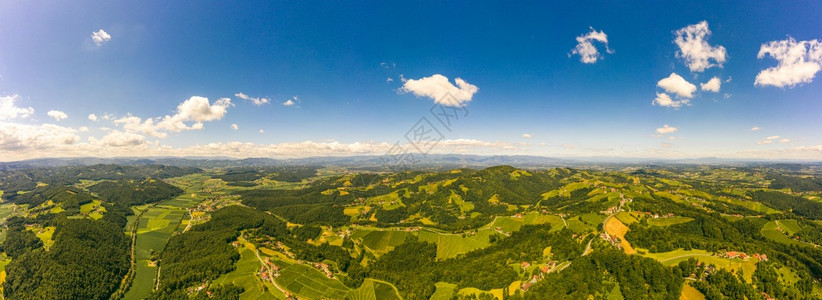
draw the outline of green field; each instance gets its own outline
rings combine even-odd
[[[150,296],[154,286],[154,274],[156,274],[156,267],[148,266],[148,260],[138,260],[136,263],[136,272],[137,276],[133,279],[131,286],[123,298],[128,300],[135,299],[144,299]]]
[[[443,282],[437,282],[435,285],[436,289],[430,300],[448,300],[452,299],[453,295],[457,290],[457,285]]]
[[[771,240],[782,243],[790,245],[805,245],[800,242],[787,236],[786,233],[790,234],[794,234],[800,230],[798,225],[795,220],[780,220],[778,221],[771,221],[765,224],[760,232],[765,237]],[[778,228],[783,229],[779,232]]]
[[[631,213],[625,212],[624,211],[616,214],[615,217],[620,221],[626,225],[630,225],[630,224],[638,222],[638,220]]]
[[[151,251],[158,252],[162,251],[173,233],[178,230],[182,230],[181,222],[186,214],[185,208],[195,207],[206,196],[198,194],[203,185],[203,180],[209,178],[200,174],[196,174],[168,180],[173,184],[177,185],[184,189],[185,193],[177,197],[159,203],[155,206],[146,205],[133,207],[135,214],[139,214],[141,210],[147,210],[138,221],[134,219],[129,219],[129,225],[138,222],[135,249],[135,257],[137,261],[137,267],[133,283],[125,295],[125,299],[142,299],[151,293],[156,275],[156,267],[150,267],[146,265],[151,256]],[[129,227],[125,231],[130,232]]]
[[[486,229],[477,231],[476,235],[466,234],[465,238],[459,234],[449,234],[437,233],[426,230],[419,231],[419,240],[437,244],[437,259],[443,259],[455,257],[460,254],[466,253],[478,249],[484,248],[490,245],[489,237],[495,233],[491,230]]]
[[[371,300],[394,299],[402,299],[398,294],[397,290],[391,284],[371,279],[365,279],[362,285],[358,288],[350,291],[346,298],[352,300]]]
[[[537,213],[527,213],[520,218],[507,216],[501,217],[497,217],[491,225],[491,229],[495,230],[498,226],[503,232],[509,232],[518,231],[523,225],[536,224],[551,224],[552,228],[552,231],[556,231],[560,230],[565,226],[562,220],[559,216],[553,215],[544,215]]]
[[[329,298],[332,299],[340,299],[345,298],[350,289],[344,285],[338,280],[334,279],[330,279],[323,273],[309,266],[298,264],[293,264],[282,269],[280,276],[275,280],[278,284],[302,298],[313,299]]]
[[[211,287],[226,285],[235,285],[243,288],[244,292],[240,295],[240,299],[281,299],[286,298],[284,294],[270,283],[262,280],[257,274],[260,270],[261,264],[252,250],[244,247],[240,249],[240,259],[235,263],[236,269],[233,271],[222,275],[211,283]]]
[[[675,217],[661,218],[648,218],[647,221],[649,225],[658,226],[667,226],[689,222],[694,219],[688,217],[684,217],[674,216]]]
[[[361,244],[365,246],[372,251],[380,253],[388,252],[397,246],[403,243],[409,233],[397,230],[367,230],[359,229],[352,235],[352,239],[361,239]]]

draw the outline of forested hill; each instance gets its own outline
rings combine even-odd
[[[79,299],[289,299],[677,299],[819,299],[822,295],[822,191],[816,185],[822,177],[811,167],[628,166],[617,171],[564,168],[522,169],[504,165],[479,169],[460,168],[442,171],[367,172],[319,165],[189,168],[153,165],[135,166],[98,165],[86,167],[35,168],[2,172],[0,272],[6,299],[74,298]]]

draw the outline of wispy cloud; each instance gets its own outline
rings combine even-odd
[[[676,56],[684,59],[685,63],[692,72],[702,72],[706,69],[715,66],[721,67],[726,60],[726,49],[722,46],[711,46],[707,40],[711,34],[708,24],[705,20],[696,24],[690,25],[680,29],[675,32],[675,44],[680,48]]]
[[[575,55],[580,55],[580,61],[587,64],[593,64],[603,57],[598,50],[593,44],[594,41],[599,42],[604,44],[606,53],[614,53],[614,51],[608,47],[608,40],[607,35],[602,31],[596,31],[593,27],[589,27],[591,31],[576,38],[577,45],[568,56]]]

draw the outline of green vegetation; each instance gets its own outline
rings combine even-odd
[[[809,299],[821,294],[822,267],[822,226],[816,168],[791,169],[762,167],[656,166],[627,171],[558,169],[542,170],[498,166],[482,170],[416,171],[389,173],[360,173],[342,168],[265,166],[200,169],[148,166],[129,167],[99,165],[87,167],[0,170],[6,203],[0,203],[0,220],[4,220],[0,249],[0,277],[6,298],[24,299],[60,297],[100,299],[122,296],[126,299],[285,299],[287,294],[307,299],[493,299],[589,299],[759,299],[763,292],[778,299]],[[133,236],[133,266],[129,263]]]

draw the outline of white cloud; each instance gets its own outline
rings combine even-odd
[[[780,143],[786,143],[790,142],[790,140],[785,138],[781,138],[780,136],[769,136],[757,142],[757,144],[762,145],[771,144],[778,141]]]
[[[88,115],[88,119],[92,121],[98,121],[98,117],[94,114],[93,113]]]
[[[69,117],[68,116],[65,112],[54,110],[50,110],[47,114],[48,116],[53,118],[57,121],[60,121]]]
[[[83,126],[77,129],[79,130],[77,131],[82,132],[88,132],[89,130],[89,128],[85,126]]]
[[[523,134],[520,136],[525,139],[529,139],[532,138],[532,135],[527,133]]]
[[[203,122],[217,120],[221,119],[227,112],[228,107],[233,106],[229,98],[221,98],[210,104],[208,98],[197,96],[192,96],[178,106],[176,115],[167,116],[160,118],[148,118],[144,120],[138,117],[129,115],[115,120],[113,122],[122,126],[128,132],[138,132],[149,135],[162,138],[167,137],[167,132],[179,132],[187,130],[199,130],[205,127]],[[185,122],[194,122],[191,126]]]
[[[751,128],[751,131],[759,131],[760,129],[759,127],[755,126]]]
[[[4,96],[0,97],[0,120],[6,120],[13,119],[18,117],[25,118],[29,116],[34,113],[34,109],[30,107],[27,108],[17,107],[14,102],[19,99],[19,96],[15,94],[16,95]]]
[[[231,129],[236,130],[240,129],[239,128],[237,124],[231,124]]]
[[[263,129],[259,129],[259,133],[262,134],[264,133],[264,130]]]
[[[768,55],[777,60],[779,65],[763,70],[757,74],[754,85],[758,86],[793,87],[799,84],[808,83],[812,82],[815,76],[822,68],[822,42],[816,39],[812,40],[798,42],[791,37],[785,40],[773,41],[762,45],[757,57],[761,59]]]
[[[656,132],[661,135],[672,133],[677,131],[678,129],[679,128],[669,126],[668,124],[664,124],[664,126],[656,129]]]
[[[712,77],[708,82],[700,84],[701,88],[701,90],[705,91],[714,92],[719,92],[721,87],[721,80],[717,77]]]
[[[92,33],[92,39],[96,46],[100,46],[104,43],[110,41],[111,37],[107,32],[102,29]]]
[[[675,73],[671,73],[669,76],[658,81],[657,86],[658,86],[664,89],[669,93],[674,93],[681,97],[689,98],[693,98],[693,92],[696,92],[697,87]]]
[[[419,97],[427,97],[433,99],[436,103],[447,106],[463,106],[472,100],[473,95],[478,91],[478,87],[467,82],[459,78],[455,78],[456,86],[451,83],[448,78],[440,74],[435,74],[431,76],[418,79],[410,79],[406,81],[400,91],[405,92],[410,92]]]
[[[712,46],[707,42],[707,38],[712,34],[706,21],[701,22],[680,29],[675,32],[676,37],[674,41],[680,50],[677,53],[677,57],[683,58],[686,64],[692,72],[702,72],[706,69],[715,66],[721,67],[726,59],[726,49],[722,46]],[[715,61],[712,64],[711,60]]]
[[[296,103],[296,101],[299,101],[299,97],[295,96],[291,98],[293,99],[288,99],[287,101],[283,102],[283,105],[286,106],[294,106]]]
[[[105,146],[117,147],[136,146],[140,145],[146,142],[144,136],[137,134],[115,130],[113,130],[106,135],[101,139],[99,141],[92,138],[89,141],[93,143],[97,142]]]
[[[578,43],[569,56],[578,54],[580,57],[580,61],[587,64],[591,64],[596,63],[599,59],[604,57],[599,52],[597,48],[593,45],[592,41],[600,42],[604,44],[607,53],[615,53],[608,46],[607,34],[602,31],[597,31],[592,27],[590,27],[591,31],[588,33],[577,37],[576,40]]]
[[[390,77],[387,77],[386,79],[386,83],[387,82],[389,83],[394,81],[394,79]]]
[[[240,92],[241,93],[236,93],[235,96],[239,98],[244,100],[251,101],[253,105],[258,106],[269,103],[270,99],[269,98],[265,98],[251,97],[245,94]]]
[[[79,137],[74,129],[51,124],[32,125],[0,122],[0,151],[9,151],[13,152],[53,148],[76,143],[79,139]]]
[[[661,106],[666,107],[678,108],[684,105],[688,105],[690,101],[688,99],[674,100],[666,93],[657,93],[655,98],[652,103],[652,104]]]

